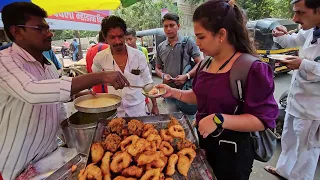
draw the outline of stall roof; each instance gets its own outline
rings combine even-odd
[[[99,31],[100,29],[100,25],[103,18],[110,15],[112,11],[108,11],[104,10],[105,11],[86,11],[72,12],[68,12],[58,13],[48,17],[46,20],[50,26],[51,29],[58,30],[82,30],[95,31]],[[1,12],[0,14],[0,29],[3,28],[3,23],[1,17]]]
[[[120,0],[95,0],[91,2],[90,1],[80,0],[1,0],[0,3],[0,12],[5,5],[16,2],[31,2],[37,5],[42,8],[50,15],[62,12],[73,12],[77,11],[96,10],[113,10],[117,9],[120,5],[121,4]]]

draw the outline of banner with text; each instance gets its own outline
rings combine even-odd
[[[87,23],[96,24],[101,24],[102,19],[105,17],[110,15],[110,11],[81,11],[79,12],[66,12],[55,14],[51,16],[47,17],[50,19],[54,19],[70,21]]]

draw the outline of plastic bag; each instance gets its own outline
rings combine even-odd
[[[69,148],[59,147],[58,149],[44,158],[35,163],[34,166],[37,172],[41,174],[49,171],[55,170],[59,168],[69,161],[78,154],[75,148]]]
[[[21,174],[17,178],[17,180],[31,180],[29,179],[37,180],[44,179],[62,166],[69,161],[78,154],[75,148],[69,148],[59,147],[53,152],[47,156],[37,162],[33,164],[28,165],[27,169]]]

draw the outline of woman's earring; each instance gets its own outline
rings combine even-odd
[[[220,43],[222,43],[222,40],[220,40]]]

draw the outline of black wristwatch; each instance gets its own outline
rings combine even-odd
[[[224,130],[222,126],[223,126],[224,121],[224,117],[219,113],[217,113],[213,118],[213,120],[217,126],[217,129],[213,132],[211,134],[212,137],[218,137],[223,131]]]

